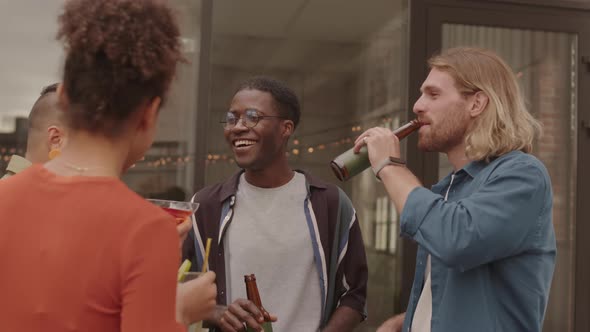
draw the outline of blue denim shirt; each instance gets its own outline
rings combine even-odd
[[[462,169],[444,178],[430,190],[422,187],[414,189],[408,197],[401,216],[401,235],[414,239],[419,244],[415,277],[405,319],[403,331],[409,331],[418,300],[423,287],[427,257],[431,254],[432,308],[431,332],[448,331],[458,332],[541,331],[555,264],[556,242],[552,219],[552,191],[549,175],[543,164],[533,156],[515,150],[490,162],[471,162]],[[448,189],[448,200],[443,199]]]

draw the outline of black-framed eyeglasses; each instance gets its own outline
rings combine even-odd
[[[261,119],[268,118],[273,118],[288,119],[283,116],[276,116],[264,115],[254,109],[247,109],[242,116],[238,116],[238,115],[232,112],[227,112],[225,120],[219,122],[223,125],[224,129],[231,129],[237,125],[238,121],[241,120],[243,125],[248,128],[252,128],[256,126]]]

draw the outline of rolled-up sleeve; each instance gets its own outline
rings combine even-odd
[[[468,197],[455,201],[445,201],[442,196],[422,187],[414,189],[408,197],[401,216],[401,231],[402,235],[413,239],[431,254],[450,267],[468,270],[483,264],[519,253],[527,249],[539,225],[539,216],[550,204],[551,197],[549,177],[538,165],[530,163],[520,163],[512,165],[492,174],[487,180]]]

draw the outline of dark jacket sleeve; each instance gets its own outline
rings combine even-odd
[[[368,270],[365,249],[357,215],[349,199],[343,191],[339,190],[340,194],[340,225],[341,225],[338,254],[339,258],[339,270],[337,282],[343,291],[339,301],[339,306],[347,306],[355,310],[361,314],[363,319],[367,317],[366,308],[366,301],[368,274]]]
[[[181,262],[182,262],[187,259],[191,261],[192,265],[191,266],[191,271],[196,271],[197,267],[196,254],[196,249],[194,244],[195,242],[195,233],[191,230],[189,233],[182,246],[182,258]]]

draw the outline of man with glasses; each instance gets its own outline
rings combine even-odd
[[[59,106],[56,92],[58,83],[56,83],[43,88],[41,94],[33,106],[29,115],[28,122],[28,126],[27,149],[24,158],[17,155],[13,155],[6,169],[6,173],[3,178],[9,177],[27,168],[32,164],[47,162],[50,158],[58,154],[65,143],[66,138],[66,134],[62,117],[62,111]]]
[[[263,306],[271,313],[274,331],[351,331],[365,318],[367,267],[363,241],[354,208],[342,190],[303,172],[292,170],[286,154],[288,141],[299,122],[300,108],[296,95],[285,84],[269,78],[255,77],[242,83],[233,98],[223,125],[225,137],[241,170],[225,182],[208,187],[198,192],[192,199],[201,204],[196,214],[197,227],[185,242],[183,256],[192,260],[197,269],[203,265],[204,244],[208,238],[213,239],[209,260],[210,269],[217,273],[218,298],[219,308],[209,322],[218,331],[243,331],[247,327],[260,331],[263,314],[246,298],[244,275],[256,274]]]

